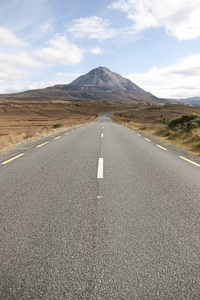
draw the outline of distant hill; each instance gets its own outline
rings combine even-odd
[[[40,99],[81,100],[107,101],[124,102],[131,103],[146,102],[151,103],[164,101],[156,97],[150,93],[145,91],[129,80],[116,73],[115,73],[104,67],[99,67],[92,70],[88,73],[79,77],[73,81],[69,84],[57,85],[43,89],[30,90],[25,92],[17,93],[13,94],[1,95],[0,96],[4,98],[27,99]]]
[[[185,104],[194,105],[200,105],[200,97],[190,97],[192,98],[180,99],[177,101],[182,102]]]

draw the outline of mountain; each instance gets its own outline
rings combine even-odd
[[[109,94],[109,93],[118,97],[126,98],[130,100],[137,101],[156,101],[157,98],[153,95],[143,90],[131,81],[114,72],[110,71],[107,67],[99,67],[92,70],[88,73],[79,77],[73,81],[69,85],[72,91],[78,88],[77,87],[83,91],[89,91],[101,93]]]
[[[190,98],[179,99],[177,100],[176,98],[176,102],[177,101],[181,103],[183,103],[187,105],[198,105],[199,107],[200,103],[200,97],[192,97]]]
[[[138,93],[144,92],[139,87],[129,80],[116,73],[115,73],[104,67],[101,67],[94,69],[85,75],[83,75],[79,77],[69,84],[69,86],[81,86],[82,91],[83,90],[90,90],[102,92],[102,91],[113,92],[119,91],[123,92],[136,93],[140,94]]]
[[[44,99],[81,100],[86,100],[103,101],[101,100],[120,102],[136,103],[141,102],[148,102],[150,103],[163,101],[150,93],[145,91],[129,80],[116,73],[115,73],[104,67],[99,67],[92,70],[88,73],[79,77],[73,81],[69,84],[57,85],[43,89],[30,90],[25,92],[6,95],[0,95],[0,96],[4,98],[27,99]]]

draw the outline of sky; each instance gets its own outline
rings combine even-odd
[[[100,66],[105,67],[129,79],[142,88],[158,97],[167,98],[183,98],[200,96],[200,0],[194,0],[91,0],[0,0],[0,94],[18,92],[32,89],[43,88],[57,84],[68,84],[81,75],[87,73],[91,70]]]

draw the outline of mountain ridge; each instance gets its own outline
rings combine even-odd
[[[199,107],[200,103],[200,97],[196,96],[198,97],[181,98],[177,99],[171,99],[168,101],[175,101],[181,104],[182,103],[186,105],[198,105]]]
[[[6,98],[25,99],[23,98],[32,99],[38,99],[43,98],[52,99],[54,98],[62,100],[87,100],[100,101],[107,100],[105,101],[125,102],[129,103],[148,102],[161,102],[162,100],[150,93],[145,91],[135,84],[130,80],[124,77],[117,73],[111,71],[105,67],[99,67],[92,70],[86,74],[80,76],[70,83],[68,84],[59,84],[49,87],[43,89],[29,90],[24,92],[2,95],[0,95]]]

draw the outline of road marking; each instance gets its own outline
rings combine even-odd
[[[72,132],[76,131],[74,130],[70,131]]]
[[[105,135],[102,133],[101,136],[102,137]]]
[[[155,145],[158,147],[166,151],[167,149],[159,145]]]
[[[103,158],[99,158],[98,165],[97,177],[98,179],[103,178]]]
[[[13,157],[12,158],[7,160],[0,164],[6,164],[24,155],[24,153],[22,153],[18,155]]]
[[[151,142],[148,138],[144,138],[146,141]]]
[[[138,136],[142,136],[141,135],[137,133]]]
[[[64,134],[67,135],[70,133],[68,132],[66,133]]]
[[[134,133],[136,132],[132,130],[133,134]]]
[[[182,156],[180,156],[178,157],[190,163],[195,165],[196,166],[200,167],[200,164],[199,164],[188,159]]]
[[[43,146],[47,144],[49,142],[45,142],[37,146],[38,148]]]
[[[104,127],[101,128],[104,129]]]
[[[100,199],[104,196],[97,196],[97,199]]]
[[[60,138],[61,138],[61,136],[57,136],[59,137],[53,138],[56,140]]]

